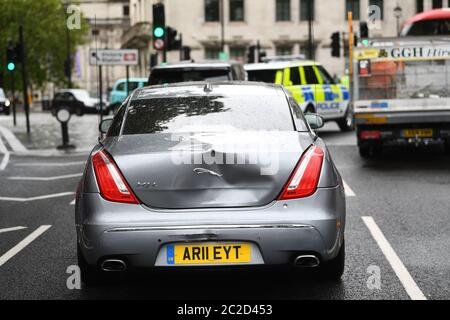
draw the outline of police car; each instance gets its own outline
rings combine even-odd
[[[336,83],[326,70],[319,62],[304,60],[290,61],[288,58],[286,61],[272,60],[263,63],[249,64],[245,66],[248,76],[249,81],[262,82],[280,84],[284,86],[288,89],[299,104],[305,113],[318,113],[327,121],[336,121],[342,131],[350,131],[354,129],[354,117],[348,89],[345,85]]]

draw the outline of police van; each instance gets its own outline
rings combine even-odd
[[[339,127],[343,131],[351,131],[354,127],[354,117],[348,89],[345,85],[336,83],[323,66],[319,62],[305,60],[289,61],[269,60],[263,63],[249,64],[245,66],[248,76],[249,81],[262,82],[280,84],[288,89],[299,104],[305,113],[317,113],[321,115],[325,121],[336,121]]]

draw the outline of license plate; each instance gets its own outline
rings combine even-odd
[[[433,136],[433,129],[407,129],[403,130],[403,137],[408,138],[417,138],[415,137],[424,138],[432,138]]]
[[[231,264],[251,263],[251,248],[250,244],[234,243],[221,243],[219,244],[176,244],[167,246],[167,263],[170,265],[208,265]]]

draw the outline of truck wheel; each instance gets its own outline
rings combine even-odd
[[[346,114],[344,118],[338,120],[337,123],[341,131],[346,132],[353,131],[355,128],[354,120],[354,116],[353,107],[350,105],[348,106]]]
[[[450,140],[447,140],[445,143],[445,153],[448,155],[450,155]]]
[[[335,258],[331,260],[326,262],[322,262],[318,267],[318,275],[320,279],[332,281],[339,281],[344,273],[345,265],[345,241],[343,241],[342,245],[338,254]]]

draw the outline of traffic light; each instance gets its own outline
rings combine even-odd
[[[331,37],[332,41],[331,48],[332,52],[331,53],[332,57],[341,57],[341,43],[340,32],[334,32]]]
[[[16,66],[16,57],[17,57],[16,53],[16,49],[11,40],[8,44],[6,56],[7,56],[7,64],[6,62],[7,69],[9,72],[13,72],[15,70]]]
[[[361,23],[360,21],[360,35],[361,39],[365,39],[369,38],[369,30],[367,22],[362,21]]]
[[[178,31],[175,29],[171,27],[166,27],[166,31],[167,35],[166,39],[167,43],[167,49],[168,51],[175,50],[180,50],[181,48],[181,40],[179,40],[177,39]]]
[[[250,46],[248,50],[249,50],[247,56],[247,63],[255,63],[256,61],[256,57],[255,53],[256,47],[257,46],[254,45]]]
[[[165,12],[165,7],[163,3],[158,3],[153,5],[153,45],[154,49],[159,50],[163,50],[166,45],[165,41],[166,37]]]
[[[180,60],[186,61],[191,60],[191,47],[187,46],[183,46],[182,51],[182,59]]]
[[[259,56],[258,60],[259,58],[259,62],[263,62],[265,60],[263,59],[267,57],[267,52],[264,50],[260,50],[259,53],[258,58]]]

